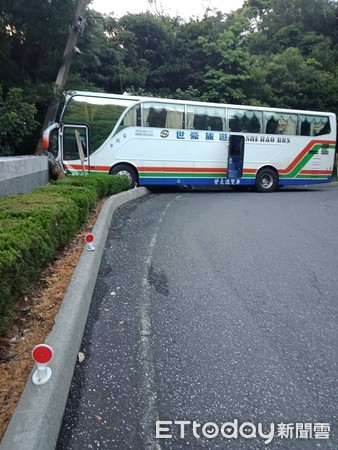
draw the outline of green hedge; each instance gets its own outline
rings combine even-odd
[[[55,256],[56,251],[70,241],[79,228],[83,225],[98,199],[118,193],[128,189],[129,183],[127,177],[115,176],[105,177],[70,177],[57,181],[46,187],[35,189],[31,194],[22,194],[0,198],[0,335],[5,335],[8,329],[13,309],[19,296],[27,291],[30,283],[40,275],[42,267]]]

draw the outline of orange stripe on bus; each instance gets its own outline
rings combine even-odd
[[[107,166],[93,166],[86,165],[84,166],[86,170],[91,170],[104,171],[109,171],[111,167]],[[76,164],[70,164],[64,163],[64,166],[68,169],[83,170],[82,165]]]

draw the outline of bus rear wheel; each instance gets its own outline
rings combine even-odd
[[[260,192],[271,192],[275,190],[277,185],[278,178],[277,174],[273,169],[267,168],[262,168],[258,173],[256,177],[256,189]]]
[[[126,164],[118,164],[111,169],[110,174],[115,175],[123,175],[128,177],[129,181],[130,188],[133,188],[138,181],[138,178],[136,170],[133,167]]]

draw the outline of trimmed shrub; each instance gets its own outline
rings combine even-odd
[[[43,266],[55,256],[56,251],[67,243],[86,220],[98,199],[128,189],[129,183],[127,178],[122,176],[104,176],[100,177],[73,177],[54,182],[49,186],[36,189],[31,194],[22,194],[0,198],[0,335],[5,335],[9,325],[12,312],[18,297],[28,289],[30,283],[39,276]]]
[[[129,181],[127,177],[118,175],[104,175],[100,176],[74,176],[65,178],[52,183],[58,185],[68,185],[88,188],[93,187],[100,197],[110,196],[123,191],[128,190],[129,186]]]

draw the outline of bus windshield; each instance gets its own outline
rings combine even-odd
[[[122,114],[134,101],[129,99],[97,97],[81,95],[74,95],[67,103],[62,116],[62,122],[69,124],[85,124],[89,126],[90,130],[90,137],[89,148],[91,153],[98,149],[107,139],[116,125]]]

